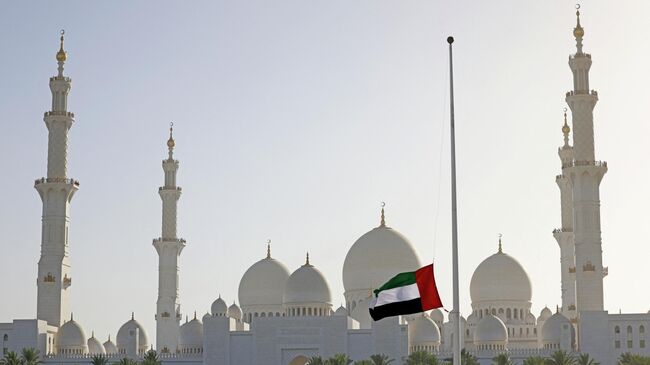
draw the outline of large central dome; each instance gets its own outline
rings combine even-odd
[[[346,292],[379,288],[385,282],[398,273],[417,270],[421,266],[417,255],[411,243],[400,233],[386,226],[382,221],[381,225],[360,237],[352,246],[348,252],[343,265],[343,283]]]
[[[498,252],[485,259],[476,269],[473,274],[470,285],[470,292],[472,304],[479,304],[489,302],[511,301],[530,302],[532,295],[532,289],[530,280],[526,272],[520,263],[512,257],[502,252],[501,247]]]
[[[269,250],[267,257],[253,264],[245,273],[242,277],[239,286],[239,302],[243,309],[253,306],[275,305],[282,306],[282,298],[286,281],[289,276],[289,271],[283,264],[271,257]]]

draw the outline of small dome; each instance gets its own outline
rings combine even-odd
[[[73,349],[86,348],[87,344],[86,336],[80,324],[72,319],[64,323],[59,329],[57,336],[57,342],[59,349]]]
[[[241,320],[242,318],[242,312],[239,306],[233,302],[233,303],[228,309],[228,317],[238,320]]]
[[[290,275],[286,282],[283,298],[283,304],[297,304],[302,303],[309,304],[322,303],[331,304],[332,301],[330,289],[328,284],[322,273],[312,265],[311,266],[307,258],[307,263],[299,268]]]
[[[561,313],[557,312],[547,319],[544,324],[542,328],[542,336],[541,336],[543,344],[560,344],[563,330],[571,330],[571,342],[573,345],[574,337],[574,331],[573,326],[568,318]]]
[[[439,346],[441,341],[441,337],[439,328],[433,320],[422,313],[412,320],[408,322],[408,329],[410,346]]]
[[[139,351],[145,351],[149,348],[149,344],[147,335],[144,329],[141,324],[135,320],[132,313],[132,318],[120,327],[117,334],[116,338],[116,342],[118,349],[127,349],[130,335],[129,333],[138,329],[139,334],[138,338],[139,346]]]
[[[437,324],[441,323],[440,324],[444,322],[444,315],[442,311],[440,309],[436,308],[429,312],[429,317]]]
[[[208,320],[210,317],[211,319],[211,314],[209,312],[205,312],[207,313],[202,317],[202,322],[205,323],[207,319]]]
[[[194,319],[184,324],[180,327],[180,331],[179,346],[182,348],[195,348],[203,346],[203,324],[195,316]]]
[[[526,324],[534,324],[536,323],[536,319],[534,315],[532,313],[528,312],[526,315]]]
[[[538,318],[539,321],[544,321],[551,317],[553,314],[549,308],[548,307],[544,307],[540,313],[540,314]]]
[[[105,350],[106,354],[114,354],[118,353],[118,350],[116,346],[110,338],[110,334],[106,342],[104,342],[103,346]]]
[[[289,271],[282,263],[272,258],[269,253],[267,257],[255,263],[245,272],[240,281],[238,292],[240,305],[244,311],[251,306],[281,306],[286,282],[289,276]]]
[[[228,312],[228,307],[224,300],[222,299],[220,295],[219,296],[212,304],[211,309],[212,316],[226,316]]]
[[[348,316],[348,313],[346,309],[341,305],[339,308],[338,307],[334,313],[335,316]]]
[[[106,354],[106,351],[104,347],[99,340],[97,340],[94,336],[94,332],[91,337],[88,339],[87,344],[89,354]]]
[[[411,243],[401,234],[383,224],[359,237],[349,250],[346,256],[343,267],[343,283],[346,292],[374,289],[378,288],[397,273],[417,270],[421,265],[417,255]]]
[[[479,318],[475,313],[471,313],[468,317],[467,320],[467,324],[471,326],[477,325],[479,320]]]
[[[506,301],[510,302],[514,301],[530,303],[532,295],[532,288],[530,280],[525,270],[517,260],[499,250],[500,251],[492,255],[479,264],[472,276],[470,286],[470,292],[472,304],[489,303],[491,304]]]
[[[501,345],[505,345],[508,340],[508,335],[506,326],[499,318],[490,314],[485,316],[479,321],[474,334],[474,341],[476,345],[492,344]]]

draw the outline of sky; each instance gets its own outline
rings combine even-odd
[[[346,252],[358,237],[379,224],[380,202],[386,202],[386,223],[409,238],[423,262],[435,259],[439,290],[447,310],[452,305],[448,60],[446,37],[454,36],[461,312],[470,314],[469,281],[478,263],[497,251],[498,235],[503,233],[503,248],[526,268],[533,286],[532,311],[537,315],[543,307],[560,304],[560,251],[551,231],[560,225],[559,192],[554,179],[561,169],[557,149],[562,143],[561,127],[565,93],[573,86],[567,57],[574,51],[575,2],[565,1],[342,1],[138,1],[3,2],[0,9],[4,33],[0,40],[0,58],[3,164],[0,257],[1,297],[0,322],[35,317],[37,261],[39,257],[41,203],[32,182],[46,173],[47,131],[41,117],[51,106],[48,78],[56,74],[59,29],[66,28],[67,73],[73,80],[68,106],[77,118],[70,132],[68,174],[82,183],[71,204],[70,257],[72,268],[71,305],[76,321],[103,341],[134,314],[154,341],[158,259],[151,240],[160,236],[162,167],[170,121],[175,122],[176,156],[180,161],[178,184],[184,189],[179,204],[179,235],[188,241],[180,259],[180,301],[184,315],[204,314],[220,294],[229,304],[236,299],[239,280],[248,267],[266,255],[266,239],[272,239],[272,254],[292,271],[304,263],[305,252],[328,279],[335,308],[344,301],[341,271]],[[620,2],[597,0],[582,3],[585,51],[592,54],[591,85],[600,95],[595,111],[596,157],[608,161],[609,171],[601,184],[603,260],[610,273],[605,282],[605,308],[611,312],[646,312],[650,307],[650,291],[639,289],[649,254],[650,171],[646,167],[650,150],[647,106],[650,77],[647,17],[650,3],[643,0]]]

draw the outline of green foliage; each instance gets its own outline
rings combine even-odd
[[[91,358],[91,364],[94,365],[107,365],[108,363],[108,358],[106,355],[100,354],[98,355],[93,355]]]
[[[493,357],[492,361],[494,365],[512,365],[512,363],[507,353],[501,353],[494,357]]]
[[[462,349],[461,352],[461,364],[464,365],[479,365],[479,363],[476,357],[470,354],[466,349]]]
[[[629,353],[625,353],[621,354],[618,360],[617,365],[650,365],[650,357],[634,354],[632,354],[628,352]]]
[[[21,352],[20,360],[23,365],[38,365],[42,363],[43,362],[39,359],[40,354],[39,350],[32,348],[23,348]]]
[[[547,361],[547,365],[575,365],[577,364],[575,356],[563,350],[560,350],[553,353]]]
[[[368,359],[364,360],[355,361],[353,364],[354,365],[374,365],[374,364],[371,360],[367,360]]]
[[[8,351],[0,361],[0,365],[22,365],[22,362],[17,353],[13,351]]]
[[[155,350],[154,351],[153,349],[146,352],[143,357],[143,362],[142,360],[141,365],[161,365],[161,362]]]
[[[389,358],[387,355],[383,354],[375,354],[370,356],[371,364],[376,365],[388,365],[393,363],[394,359]]]
[[[585,353],[582,353],[578,356],[577,361],[577,365],[599,365],[601,364],[597,362],[592,358],[591,358],[589,354]]]
[[[523,361],[522,365],[545,365],[547,360],[546,358],[539,356],[530,356]]]
[[[114,365],[137,365],[139,364],[135,361],[131,359],[124,357],[126,358],[123,358],[117,363]]]
[[[415,351],[410,354],[405,361],[405,365],[441,365],[441,362],[432,354],[426,351]]]
[[[345,354],[339,353],[341,354],[336,354],[332,357],[328,359],[324,362],[324,365],[348,365],[352,364],[353,361]]]
[[[309,358],[307,362],[307,365],[324,365],[325,363],[323,359],[319,356],[313,356]]]

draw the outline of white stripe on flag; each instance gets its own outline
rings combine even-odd
[[[420,293],[418,287],[416,283],[410,285],[384,290],[379,293],[376,299],[376,303],[374,307],[392,303],[406,301],[415,299],[420,298]]]

